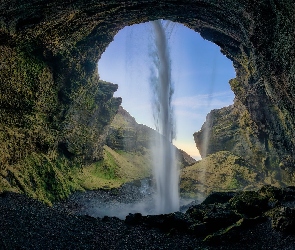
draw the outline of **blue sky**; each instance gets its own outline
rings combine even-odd
[[[221,54],[219,47],[212,43],[203,39],[199,34],[189,29],[181,24],[176,24],[168,27],[167,31],[169,39],[170,55],[172,67],[172,77],[175,91],[172,102],[174,106],[175,114],[177,137],[174,143],[177,147],[184,150],[196,159],[201,159],[193,139],[193,133],[199,131],[206,118],[210,110],[227,106],[233,103],[234,95],[231,90],[228,81],[235,77],[235,72],[231,61]],[[151,61],[149,53],[151,44],[153,43],[152,34],[152,27],[149,22],[126,27],[119,32],[103,54],[98,63],[98,70],[101,80],[107,81],[118,84],[119,88],[115,95],[123,98],[122,106],[140,123],[155,128],[152,114],[151,101],[151,94],[149,80]]]

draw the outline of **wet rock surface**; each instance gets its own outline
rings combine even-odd
[[[6,192],[0,195],[0,249],[116,249],[294,249],[295,245],[294,224],[294,211],[295,203],[294,188],[277,189],[270,186],[266,186],[256,192],[251,194],[252,198],[248,200],[249,193],[237,193],[228,201],[224,201],[224,194],[215,195],[216,201],[211,197],[210,201],[197,205],[192,206],[184,213],[179,212],[163,215],[152,215],[144,216],[138,213],[127,216],[125,221],[114,217],[94,218],[90,216],[75,215],[67,211],[49,207],[37,201],[20,194]],[[235,204],[246,201],[255,209],[257,203],[261,202],[261,197],[268,201],[264,211],[259,210],[255,215],[244,211],[238,211]],[[273,205],[273,200],[277,200],[277,205]],[[222,203],[218,203],[221,199]]]

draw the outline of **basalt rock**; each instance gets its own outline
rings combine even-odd
[[[293,233],[294,235],[295,217],[295,209],[293,208],[292,208],[281,206],[282,207],[277,207],[267,213],[270,216],[272,225],[273,228],[279,231],[287,233]]]
[[[1,53],[0,70],[1,77],[0,92],[0,135],[1,141],[0,150],[1,175],[6,176],[8,168],[15,169],[17,165],[25,167],[25,159],[45,157],[55,166],[60,159],[86,164],[100,158],[101,150],[98,136],[111,119],[120,103],[119,99],[111,98],[116,86],[100,82],[96,68],[98,59],[119,30],[128,25],[162,18],[181,23],[201,34],[206,39],[220,46],[221,52],[233,61],[237,76],[230,84],[237,98],[246,108],[251,118],[255,123],[260,134],[266,134],[269,141],[277,151],[283,168],[293,171],[295,141],[293,134],[295,121],[294,80],[295,76],[294,15],[295,6],[293,0],[273,1],[264,0],[238,1],[192,0],[174,1],[156,0],[134,1],[115,1],[73,0],[57,1],[40,0],[4,1],[0,2],[0,49]]]
[[[129,226],[143,226],[150,229],[157,229],[170,235],[181,234],[185,234],[203,238],[209,242],[215,241],[219,238],[223,238],[230,234],[238,233],[239,230],[252,228],[257,224],[266,223],[271,224],[271,217],[274,220],[288,220],[285,218],[290,218],[290,225],[293,225],[291,218],[284,214],[280,217],[281,213],[279,212],[282,205],[278,203],[273,207],[267,205],[269,201],[277,197],[279,202],[283,202],[283,195],[277,196],[277,191],[288,194],[289,190],[278,189],[271,186],[265,186],[257,192],[240,192],[236,193],[232,192],[216,193],[211,196],[210,200],[206,200],[200,204],[196,205],[191,205],[185,213],[175,212],[175,213],[159,215],[150,215],[144,216],[140,213],[130,214],[125,218],[125,224]],[[85,213],[83,208],[78,211],[72,210],[75,214]],[[242,235],[239,233],[238,237],[231,239],[237,241]],[[91,196],[87,195],[83,198],[86,200]],[[71,212],[71,207],[67,207],[67,211]],[[290,204],[284,207],[290,209]],[[112,197],[113,201],[115,201],[116,197]],[[258,204],[264,204],[261,208]],[[280,230],[278,227],[272,226],[274,228]],[[292,212],[288,214],[292,217]],[[275,191],[272,196],[272,190]],[[239,202],[240,206],[236,206]],[[246,204],[244,208],[242,206]]]
[[[9,192],[5,192],[0,195],[0,229],[1,248],[6,249],[88,249],[173,249],[240,249],[244,250],[251,249],[293,249],[295,244],[294,227],[294,206],[281,205],[271,208],[260,216],[251,218],[239,213],[228,203],[222,203],[200,204],[192,207],[185,213],[174,213],[162,215],[144,216],[140,214],[128,215],[125,221],[114,217],[94,218],[90,216],[82,216],[77,214],[74,207],[70,208],[68,212],[61,211],[41,203],[24,195]],[[267,191],[269,198],[272,189],[280,202],[284,202],[277,196],[277,190],[291,197],[295,187],[286,189],[278,189],[268,186],[263,189],[263,193]],[[255,203],[256,195],[254,195],[253,203]],[[244,197],[239,192],[238,197]]]

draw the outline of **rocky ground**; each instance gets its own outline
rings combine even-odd
[[[184,213],[179,212],[166,215],[155,215],[143,216],[139,214],[128,215],[124,221],[117,218],[105,217],[101,219],[88,216],[76,215],[71,212],[47,206],[37,201],[20,194],[6,192],[0,195],[0,249],[143,249],[295,249],[295,238],[294,234],[295,218],[294,206],[295,202],[295,188],[280,189],[269,186],[265,186],[256,192],[251,191],[236,193],[213,193],[201,204],[192,206]]]
[[[53,207],[56,209],[61,211],[78,215],[88,215],[94,217],[115,216],[123,220],[130,213],[140,213],[144,215],[156,214],[155,205],[153,181],[150,177],[144,179],[126,183],[119,188],[107,189],[91,190],[84,192],[76,192],[69,196],[69,198],[60,202],[56,202]],[[191,204],[198,204],[201,202],[192,199],[184,198],[180,198],[180,211],[185,212]]]
[[[153,189],[151,185],[152,180],[149,178],[139,180],[123,184],[120,188],[106,189],[92,190],[84,192],[76,192],[69,196],[69,198],[60,202],[56,202],[53,207],[56,209],[61,211],[78,215],[88,215],[94,217],[115,216],[124,220],[127,214],[139,212],[147,214],[152,213],[153,198],[152,200],[153,193]]]

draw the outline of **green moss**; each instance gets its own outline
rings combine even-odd
[[[239,213],[244,214],[250,217],[255,217],[260,215],[265,211],[268,209],[268,198],[264,196],[259,194],[258,192],[252,191],[244,191],[239,194],[235,195],[229,202],[232,207],[233,208]]]
[[[219,191],[233,191],[242,190],[251,186],[253,188],[262,186],[265,183],[257,181],[257,177],[259,173],[257,169],[242,158],[235,155],[227,151],[221,151],[210,155],[194,164],[183,169],[181,173],[180,187],[183,195],[190,196],[208,195],[212,192]]]
[[[262,217],[258,217],[254,218],[243,218],[239,220],[235,223],[214,233],[209,235],[205,237],[203,241],[205,242],[216,243],[220,242],[222,238],[229,237],[233,237],[229,235],[232,233],[234,234],[232,235],[236,235],[237,232],[244,229],[249,227],[253,227],[253,225],[263,222],[265,219]]]
[[[102,160],[94,164],[95,166],[95,170],[94,174],[95,174],[102,178],[107,179],[114,179],[118,178],[118,172],[117,174],[118,169],[118,165],[116,164],[115,160],[111,154],[110,152],[106,151],[104,152],[104,156]]]
[[[26,158],[33,154],[43,153],[46,154],[49,150],[53,148],[56,140],[56,131],[48,124],[55,111],[57,96],[57,91],[51,71],[44,61],[40,57],[41,55],[36,56],[34,52],[36,45],[24,42],[17,47],[13,48],[2,47],[4,53],[2,58],[5,62],[5,66],[0,68],[0,73],[3,77],[3,81],[0,87],[0,95],[1,108],[0,117],[1,121],[0,128],[0,148],[0,161],[4,169],[8,166],[13,167],[14,164],[19,164]]]
[[[151,166],[150,157],[147,153],[143,155],[137,152],[130,152],[116,151],[106,146],[104,148],[103,159],[95,163],[88,166],[83,167],[80,172],[75,174],[75,178],[77,179],[80,186],[86,189],[111,188],[115,188],[120,186],[124,183],[135,180],[141,179],[147,177],[151,175]]]
[[[235,179],[230,180],[230,181],[227,187],[225,188],[228,190],[235,190],[241,187],[241,185],[238,181],[238,180],[234,178]]]
[[[239,79],[235,78],[229,81],[230,86],[232,90],[235,94],[235,95],[239,96],[239,97],[242,101],[242,97],[245,96],[245,92],[244,87],[240,81]]]
[[[28,156],[22,161],[1,171],[0,176],[0,192],[9,190],[10,191],[25,193],[30,196],[50,204],[55,201],[66,198],[72,192],[77,190],[107,188],[115,188],[120,186],[126,182],[147,177],[151,175],[151,167],[150,156],[148,153],[142,154],[134,152],[117,152],[107,147],[104,147],[103,159],[92,164],[86,165],[82,167],[64,157],[56,156],[53,151],[51,157],[47,155],[33,153]]]
[[[12,167],[8,167],[6,171],[2,171],[2,176],[6,181],[6,185],[1,187],[0,192],[7,191],[5,190],[25,193],[30,196],[50,204],[54,201],[66,198],[73,190],[81,190],[81,188],[77,182],[73,177],[73,169],[77,168],[76,166],[72,166],[65,158],[58,158],[54,160],[43,154],[35,154],[33,153],[25,158],[22,162]]]

